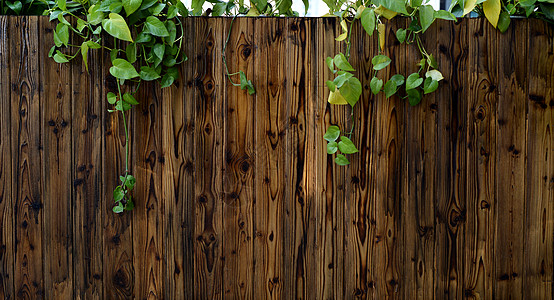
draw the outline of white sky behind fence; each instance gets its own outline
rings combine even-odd
[[[327,5],[321,0],[309,0],[310,4],[309,9],[306,16],[311,17],[319,17],[327,13],[328,11]],[[304,6],[302,0],[294,0],[292,6],[293,10],[298,12],[302,17],[304,14]],[[432,5],[436,9],[434,10],[438,10],[440,5],[438,0],[429,0],[428,3]],[[186,7],[190,9],[191,4],[191,0],[182,0]],[[205,4],[206,8],[212,5],[208,3]]]

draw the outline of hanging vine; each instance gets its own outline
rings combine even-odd
[[[188,59],[181,47],[184,38],[184,29],[179,17],[198,16],[300,16],[292,8],[292,0],[250,0],[248,5],[242,0],[223,1],[219,0],[192,0],[190,10],[179,0],[16,0],[1,2],[0,14],[16,14],[42,11],[50,17],[50,21],[58,22],[54,31],[54,45],[48,54],[58,63],[67,63],[80,55],[88,71],[88,52],[93,49],[104,49],[110,52],[111,65],[109,71],[117,81],[117,93],[110,92],[105,96],[111,107],[110,112],[122,114],[125,135],[125,168],[113,193],[114,203],[113,211],[117,213],[133,209],[134,203],[131,193],[137,181],[131,174],[130,165],[128,111],[139,103],[135,96],[143,81],[158,81],[162,88],[171,86],[179,76],[178,67]],[[334,105],[349,105],[354,109],[362,94],[362,84],[354,75],[355,68],[350,61],[351,33],[354,22],[360,22],[367,34],[375,37],[378,53],[371,59],[373,75],[369,85],[374,96],[383,92],[386,98],[396,95],[408,101],[410,105],[417,105],[425,95],[436,91],[443,77],[432,54],[426,51],[421,36],[437,18],[454,21],[473,12],[486,17],[493,26],[503,32],[509,27],[510,16],[519,15],[539,18],[554,23],[554,3],[550,0],[454,0],[449,11],[437,10],[422,0],[374,0],[362,1],[324,0],[330,11],[325,16],[339,18],[342,31],[335,41],[346,43],[346,52],[327,57],[325,61],[335,78],[325,82],[330,91],[328,102]],[[412,63],[419,67],[418,71],[410,74],[395,74],[386,79],[381,73],[393,62],[384,52],[386,26],[382,18],[391,19],[400,16],[410,19],[409,27],[396,30],[397,41],[417,48],[421,54],[421,60]],[[348,129],[342,129],[335,125],[329,126],[323,138],[328,141],[327,154],[336,155],[335,162],[340,165],[350,164],[347,156],[359,152],[353,141],[354,118],[352,113],[352,126]],[[232,28],[232,22],[222,54],[226,75],[232,85],[239,87],[250,94],[255,94],[255,87],[242,70],[231,73],[227,67],[225,51]],[[113,47],[108,46],[104,39],[113,37]],[[309,7],[309,0],[302,0],[306,14]]]

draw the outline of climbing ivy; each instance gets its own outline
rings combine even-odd
[[[48,54],[58,63],[66,63],[80,56],[88,71],[88,52],[95,49],[104,49],[110,52],[111,65],[109,71],[117,81],[118,93],[108,92],[106,98],[111,107],[109,112],[122,114],[125,133],[125,169],[120,177],[120,183],[113,192],[114,204],[113,211],[117,213],[133,209],[134,205],[131,193],[137,181],[130,172],[129,129],[126,113],[140,102],[134,97],[143,81],[158,81],[162,88],[171,86],[179,76],[178,67],[188,59],[181,49],[184,37],[184,30],[180,17],[199,16],[300,16],[292,7],[292,0],[250,0],[248,5],[244,0],[192,0],[190,10],[179,0],[16,0],[1,2],[0,14],[36,14],[41,11],[57,23],[54,33],[54,45]],[[372,93],[376,95],[383,92],[386,98],[396,95],[408,101],[410,105],[417,105],[425,95],[436,91],[443,77],[432,54],[426,51],[421,36],[437,18],[454,21],[473,12],[486,17],[492,25],[503,32],[508,28],[511,16],[520,15],[539,18],[554,22],[554,0],[454,0],[449,11],[436,10],[425,0],[370,0],[364,1],[324,0],[330,11],[324,17],[337,17],[342,30],[336,41],[346,43],[347,50],[332,57],[327,57],[325,61],[334,77],[325,82],[330,91],[328,102],[334,105],[349,105],[354,109],[362,94],[362,86],[360,80],[354,76],[355,68],[350,61],[351,31],[355,22],[360,22],[366,33],[375,39],[378,52],[371,60],[373,72],[369,85]],[[384,52],[386,23],[382,19],[391,19],[399,16],[408,18],[410,26],[396,30],[396,39],[400,42],[417,48],[421,54],[421,60],[406,63],[418,65],[418,71],[410,74],[394,74],[386,79],[381,73],[393,62]],[[328,154],[336,155],[335,162],[340,165],[350,164],[347,156],[358,152],[353,141],[354,121],[349,131],[343,131],[336,125],[329,126],[324,136]],[[256,92],[253,82],[247,78],[242,70],[230,73],[227,67],[225,50],[232,28],[232,23],[222,54],[226,74],[232,85],[239,87],[249,94]],[[309,7],[309,0],[302,0],[306,13]],[[113,47],[109,42],[102,39],[113,39]]]
[[[339,18],[342,31],[336,40],[340,42],[345,42],[347,46],[346,53],[339,53],[332,57],[326,57],[326,64],[334,75],[334,79],[325,83],[330,90],[328,102],[335,105],[350,105],[353,110],[362,93],[362,87],[359,79],[354,76],[355,69],[349,61],[351,41],[352,24],[359,21],[369,36],[376,36],[378,53],[371,59],[373,74],[370,84],[370,89],[374,95],[384,92],[386,99],[396,94],[402,98],[407,99],[410,105],[416,105],[421,102],[423,95],[434,92],[439,86],[439,82],[443,77],[432,54],[426,52],[420,35],[425,32],[436,19],[456,20],[455,16],[449,12],[443,10],[435,11],[431,5],[423,4],[422,0],[417,0],[406,2],[402,0],[371,0],[362,4],[358,2],[350,3],[338,2],[332,6],[331,13]],[[415,44],[422,56],[421,60],[413,63],[419,66],[419,70],[410,74],[395,74],[386,79],[381,76],[380,71],[386,69],[391,64],[392,60],[384,54],[386,24],[382,22],[382,18],[391,19],[399,15],[407,17],[411,24],[406,28],[401,28],[396,31],[396,37],[400,43]],[[347,135],[342,135],[339,127],[335,125],[329,127],[324,137],[328,142],[327,149],[329,154],[336,154],[335,162],[340,165],[346,165],[350,163],[345,154],[352,154],[358,152],[351,140],[354,122],[352,109],[352,126]],[[339,6],[345,9],[339,10]]]

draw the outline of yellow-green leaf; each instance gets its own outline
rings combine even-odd
[[[395,17],[398,13],[388,9],[381,5],[374,10],[377,14],[386,18],[390,20],[391,19]]]
[[[483,11],[488,21],[496,28],[498,23],[499,17],[501,10],[501,5],[500,0],[488,0],[483,3]]]
[[[340,24],[342,28],[343,32],[342,34],[338,36],[335,40],[338,41],[342,41],[346,39],[348,32],[347,23],[346,25],[346,20],[342,20]]]
[[[130,30],[125,20],[121,15],[114,13],[109,13],[109,19],[104,19],[102,22],[102,26],[105,30],[107,32],[114,37],[118,38],[118,39],[126,41],[133,42]]]
[[[337,91],[331,91],[329,95],[328,101],[330,104],[341,105],[347,105],[348,103],[345,98],[341,95],[339,90],[335,90]]]
[[[377,25],[377,27],[379,35],[379,45],[381,50],[383,51],[385,47],[385,31],[386,29],[385,24],[381,23]]]
[[[464,4],[463,16],[464,16],[469,13],[475,8],[476,4],[476,0],[466,0]]]

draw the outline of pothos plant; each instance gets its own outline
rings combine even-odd
[[[143,81],[159,81],[162,88],[171,86],[179,75],[178,66],[187,60],[187,56],[181,51],[184,29],[179,17],[186,17],[190,15],[243,15],[252,16],[261,15],[260,11],[267,15],[299,15],[291,10],[291,0],[281,0],[274,2],[263,0],[252,1],[251,6],[246,6],[242,0],[225,2],[217,0],[212,1],[213,7],[203,11],[204,1],[195,0],[192,4],[192,11],[188,10],[180,0],[78,0],[74,1],[60,0],[41,0],[49,8],[44,12],[50,16],[50,21],[58,21],[53,33],[54,45],[48,54],[58,63],[66,63],[80,56],[88,71],[88,54],[91,49],[104,49],[110,52],[111,66],[108,70],[117,82],[117,93],[109,92],[106,96],[108,103],[113,106],[108,112],[121,114],[125,133],[125,169],[120,178],[120,182],[113,191],[114,204],[113,211],[119,213],[135,208],[131,193],[137,181],[130,172],[130,167],[128,111],[139,103],[134,96]],[[241,70],[234,73],[229,72],[223,49],[222,57],[228,78],[234,86],[238,86],[250,94],[255,93],[254,85]],[[105,38],[113,39],[113,47],[106,43]],[[235,75],[239,76],[238,83],[230,79]]]
[[[336,9],[330,12],[339,17],[342,32],[335,40],[344,41],[347,45],[346,53],[338,53],[333,57],[326,57],[326,64],[334,75],[334,79],[326,82],[327,86],[330,90],[328,102],[335,105],[350,105],[352,109],[352,126],[346,136],[337,125],[329,126],[323,138],[328,141],[327,148],[327,154],[336,154],[335,161],[338,165],[346,165],[350,163],[345,154],[352,154],[358,151],[351,139],[354,126],[353,110],[362,93],[362,85],[352,72],[356,71],[349,61],[351,29],[354,23],[360,21],[366,33],[370,36],[376,35],[378,43],[378,54],[372,58],[373,76],[370,82],[371,92],[376,95],[383,91],[387,99],[397,93],[402,99],[407,99],[410,105],[416,105],[420,103],[423,95],[434,92],[439,87],[439,82],[443,77],[432,54],[427,53],[422,42],[420,35],[426,31],[437,18],[449,20],[457,20],[452,13],[443,10],[435,11],[431,5],[426,4],[421,0],[414,0],[407,2],[403,0],[373,0],[363,3],[346,3],[340,2],[330,6]],[[385,25],[381,18],[392,19],[398,15],[409,18],[411,24],[406,28],[401,28],[396,31],[396,38],[402,43],[415,44],[423,57],[418,61],[413,63],[419,66],[419,70],[410,74],[394,74],[387,79],[380,77],[380,71],[388,67],[392,60],[384,54],[385,34]]]
[[[107,111],[121,114],[125,133],[125,169],[120,178],[120,183],[113,192],[114,203],[113,212],[118,213],[133,209],[134,203],[131,194],[136,182],[130,171],[129,135],[128,112],[131,108],[139,103],[134,96],[143,81],[159,81],[162,88],[170,86],[179,77],[178,65],[188,59],[181,49],[183,38],[183,26],[177,14],[187,15],[188,11],[179,0],[89,0],[76,1],[57,0],[47,2],[49,6],[48,12],[51,21],[59,21],[53,33],[55,45],[51,48],[49,56],[59,63],[66,63],[80,55],[88,71],[88,50],[102,48],[110,52],[111,66],[108,70],[117,82],[117,93],[110,92],[106,95],[108,103],[113,107]],[[113,46],[109,46],[103,39],[113,39]]]

